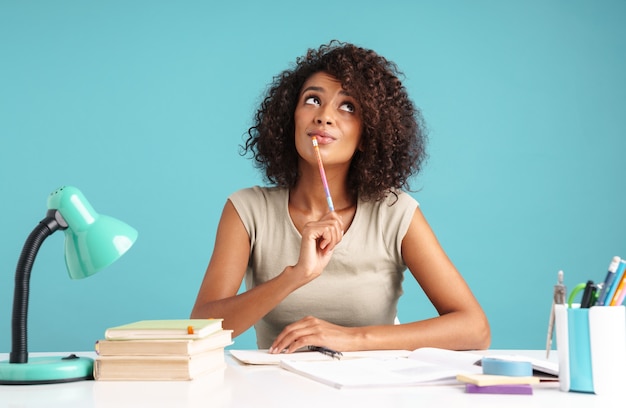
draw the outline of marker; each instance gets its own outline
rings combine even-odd
[[[594,282],[592,280],[588,280],[585,286],[581,302],[581,308],[588,308],[592,306],[593,306],[592,301],[594,296],[595,288]]]
[[[600,293],[596,304],[599,306],[604,306],[606,302],[608,294],[612,287],[616,277],[616,272],[621,260],[619,256],[614,256],[609,266],[608,271],[606,276]],[[608,299],[610,303],[611,299]]]

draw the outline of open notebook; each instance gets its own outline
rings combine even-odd
[[[284,359],[280,362],[280,367],[336,388],[365,388],[391,386],[408,386],[424,384],[457,384],[456,376],[460,373],[480,373],[483,369],[473,363],[481,356],[429,348],[410,353],[405,357],[378,358],[372,357],[345,359],[330,361],[299,361]]]
[[[231,354],[241,361],[250,364],[279,364],[281,368],[336,388],[356,388],[445,384],[459,384],[456,378],[458,374],[481,374],[483,369],[478,363],[484,355],[468,352],[462,352],[433,348],[421,348],[412,352],[399,350],[352,352],[345,352],[341,360],[335,360],[320,353],[306,352],[287,354],[268,354],[266,350],[231,350]],[[558,370],[553,363],[536,360],[532,364],[543,372]],[[523,358],[520,356],[508,356],[512,358]]]

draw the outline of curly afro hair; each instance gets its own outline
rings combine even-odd
[[[399,78],[401,74],[396,65],[371,50],[334,40],[316,49],[309,49],[305,55],[296,59],[295,66],[274,77],[254,118],[254,125],[248,129],[245,145],[241,146],[243,155],[251,153],[257,168],[264,172],[266,181],[276,186],[292,188],[298,180],[298,155],[295,145],[295,134],[294,113],[302,86],[311,75],[318,72],[324,72],[338,79],[344,89],[358,101],[362,109],[363,129],[360,147],[353,157],[348,176],[348,189],[362,200],[378,200],[397,189],[410,190],[409,181],[410,177],[419,173],[426,158],[425,146],[427,137],[421,113],[413,104]]]

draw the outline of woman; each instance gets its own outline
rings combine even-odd
[[[406,193],[409,177],[418,173],[425,157],[425,136],[420,113],[414,106],[400,80],[396,65],[371,50],[333,41],[297,59],[295,66],[276,77],[255,116],[255,125],[249,129],[244,151],[250,153],[272,186],[243,189],[232,194],[226,202],[218,227],[214,250],[190,317],[195,318],[220,317],[235,337],[255,325],[258,347],[274,353],[291,352],[307,346],[320,346],[339,351],[383,349],[414,349],[426,346],[460,350],[488,348],[490,341],[489,323],[477,300],[438,242],[413,197]],[[404,271],[409,269],[440,315],[427,320],[394,324]],[[323,166],[319,165],[312,139],[316,139]],[[247,291],[236,294],[244,277]],[[322,175],[326,175],[328,190]]]

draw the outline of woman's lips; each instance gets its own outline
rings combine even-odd
[[[317,138],[318,144],[327,144],[331,143],[336,140],[332,135],[324,131],[309,131],[308,134],[311,137],[315,136]]]

